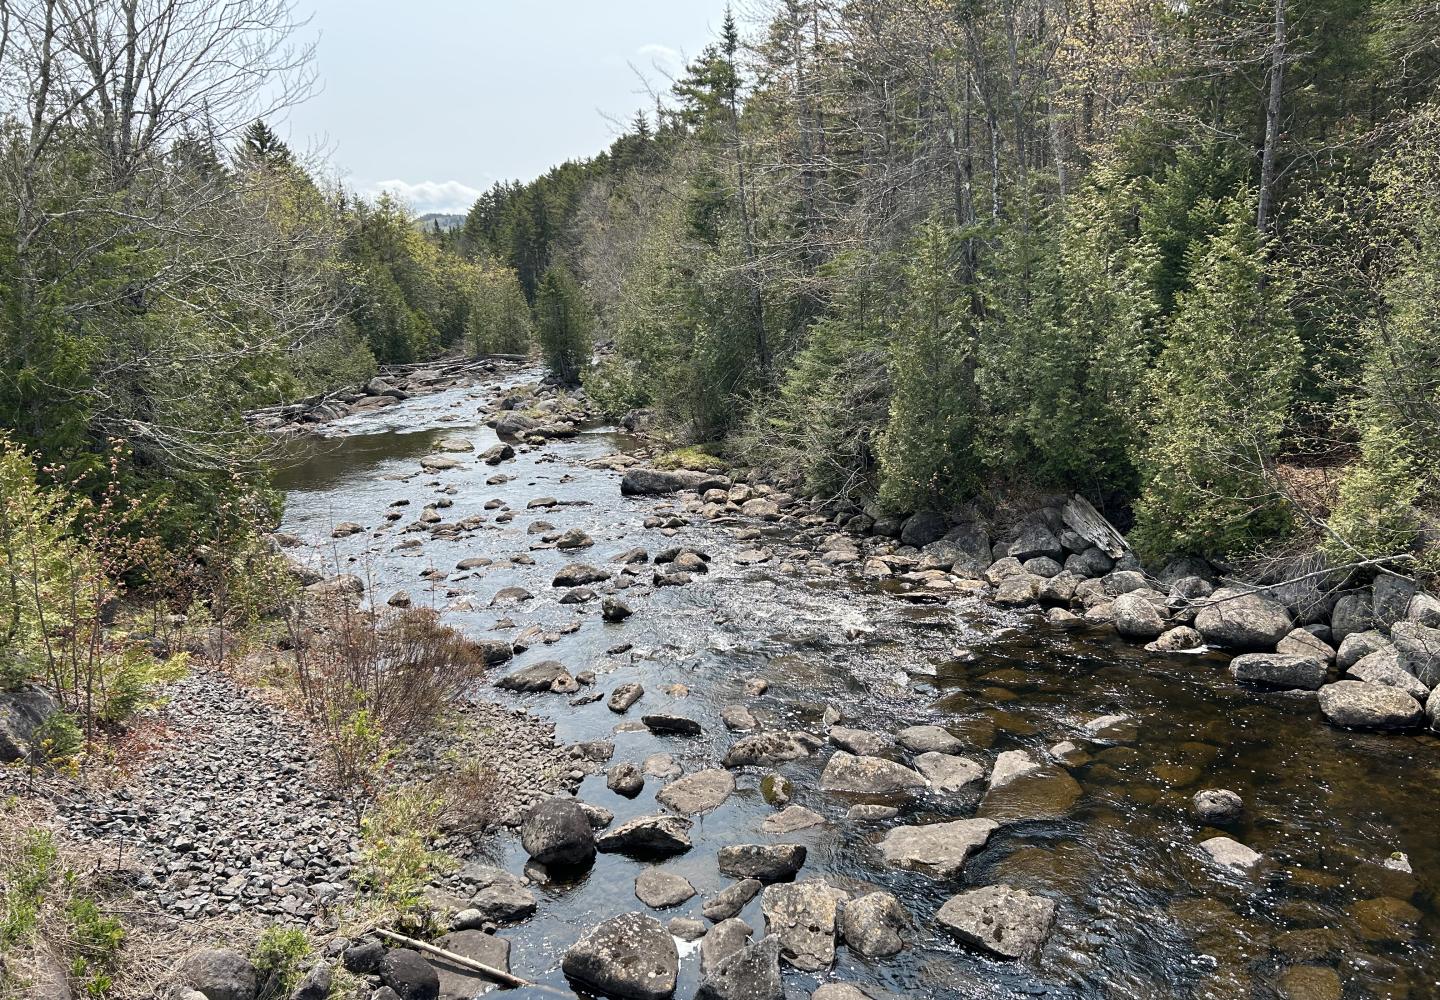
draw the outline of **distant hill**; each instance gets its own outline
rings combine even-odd
[[[427,213],[416,218],[416,226],[424,230],[430,230],[436,223],[444,231],[454,230],[462,226],[466,218],[464,214]]]

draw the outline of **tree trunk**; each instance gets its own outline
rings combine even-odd
[[[1269,86],[1266,107],[1266,123],[1261,168],[1256,226],[1262,240],[1268,236],[1273,224],[1273,206],[1276,158],[1279,141],[1281,106],[1286,43],[1285,14],[1285,0],[1274,0],[1274,31],[1269,72]]]

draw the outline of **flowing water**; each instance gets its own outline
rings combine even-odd
[[[1081,638],[1050,629],[1037,614],[1000,611],[975,598],[915,604],[842,569],[782,568],[787,547],[812,545],[791,526],[757,524],[777,558],[764,566],[740,567],[732,527],[697,520],[670,538],[641,524],[667,502],[620,497],[618,475],[582,463],[624,448],[625,439],[601,427],[520,455],[496,469],[471,460],[460,470],[417,474],[418,464],[447,435],[468,438],[479,451],[496,442],[481,406],[511,381],[442,392],[326,427],[327,436],[298,443],[281,482],[288,494],[284,530],[303,536],[343,571],[367,575],[378,598],[403,588],[468,634],[510,637],[528,625],[580,627],[552,645],[537,645],[496,673],[548,658],[597,673],[601,690],[638,679],[647,693],[630,715],[616,716],[601,702],[574,708],[566,695],[491,693],[553,720],[561,741],[614,739],[617,763],[668,751],[689,771],[715,766],[735,737],[719,721],[722,707],[743,702],[769,727],[822,729],[821,713],[830,705],[852,726],[889,734],[906,725],[934,722],[952,729],[983,764],[1006,749],[1027,749],[1043,760],[1052,744],[1072,738],[1087,752],[1068,768],[1082,791],[1057,781],[1032,785],[1002,808],[1023,820],[1005,825],[951,883],[884,866],[875,845],[889,825],[971,815],[975,805],[926,794],[906,804],[897,821],[847,822],[848,801],[817,789],[826,752],[778,768],[794,785],[793,800],[826,816],[829,825],[775,838],[758,829],[775,808],[764,800],[759,769],[739,772],[739,790],[717,811],[696,819],[693,850],[663,865],[691,880],[700,895],[657,917],[699,916],[703,899],[730,882],[716,871],[715,852],[724,844],[784,840],[810,848],[802,878],[823,876],[844,887],[882,886],[897,895],[916,923],[912,944],[895,958],[867,962],[842,946],[833,972],[819,976],[786,969],[787,995],[802,999],[824,980],[854,981],[877,997],[1332,998],[1336,973],[1345,998],[1440,998],[1440,741],[1429,735],[1365,735],[1320,724],[1313,699],[1237,689],[1218,656],[1150,655],[1110,637]],[[507,930],[514,973],[569,990],[558,963],[566,947],[602,918],[644,906],[633,896],[634,877],[648,863],[604,853],[580,881],[541,887],[539,913]],[[937,908],[956,891],[997,881],[1045,894],[1059,903],[1057,931],[1037,964],[999,962],[953,942],[933,921]],[[607,566],[611,557],[638,544],[654,552],[679,543],[710,552],[712,572],[687,586],[627,591],[635,615],[623,624],[603,624],[596,603],[562,606],[550,578],[568,561]],[[1203,786],[1232,788],[1246,800],[1245,819],[1226,833],[1266,855],[1254,875],[1230,874],[1208,862],[1195,845],[1210,835],[1187,811],[1191,795]],[[490,520],[460,541],[401,532],[425,504],[444,499],[447,522],[482,514]],[[579,794],[623,819],[658,811],[656,777],[634,801],[609,792],[602,774],[586,777]],[[534,520],[589,532],[595,547],[574,554],[530,549]],[[706,735],[694,738],[653,736],[634,719],[667,708],[701,721]],[[453,574],[433,594],[420,574],[477,555],[500,561],[525,552],[535,562]],[[501,834],[489,859],[518,874],[527,859],[513,834]],[[700,974],[695,946],[683,946],[679,998],[692,996]],[[1104,740],[1087,739],[1084,723],[1107,713],[1131,717]],[[536,596],[522,605],[488,606],[497,590],[518,585]],[[329,529],[341,521],[359,522],[370,532],[332,542]],[[1396,851],[1409,855],[1413,878],[1380,865]],[[746,698],[743,681],[759,675],[771,683],[763,697]],[[411,500],[403,519],[388,526],[382,517],[394,500]],[[758,932],[764,927],[758,897],[740,914]],[[510,523],[495,523],[495,498],[515,512]],[[537,496],[559,500],[553,509],[526,510]],[[423,548],[395,549],[413,537]]]

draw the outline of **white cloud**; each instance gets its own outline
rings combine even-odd
[[[417,214],[436,212],[445,213],[463,213],[469,210],[482,191],[458,181],[432,181],[408,182],[397,178],[360,186],[361,193],[372,198],[384,192],[401,201]]]
[[[639,47],[636,51],[637,56],[644,58],[649,64],[671,78],[676,76],[684,69],[684,56],[680,51],[672,47],[656,43],[649,43]]]

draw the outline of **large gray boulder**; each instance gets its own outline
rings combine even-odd
[[[839,906],[848,894],[820,880],[772,885],[763,890],[761,904],[768,933],[779,938],[783,960],[792,966],[805,972],[817,972],[830,968],[835,958],[835,939]]]
[[[943,880],[959,875],[970,857],[984,846],[999,824],[990,819],[965,819],[919,826],[897,826],[888,831],[879,845],[884,861],[896,867],[921,872]]]
[[[210,948],[191,953],[182,960],[176,974],[177,981],[188,988],[200,992],[209,1000],[255,1000],[257,993],[257,977],[255,968],[245,956],[232,949]]]
[[[1320,708],[1327,720],[1338,726],[1361,729],[1404,729],[1418,727],[1424,719],[1424,710],[1420,702],[1400,689],[1386,685],[1367,683],[1362,681],[1344,680],[1321,687],[1319,695]]]
[[[721,873],[739,879],[753,879],[763,884],[780,882],[794,877],[805,863],[807,852],[806,846],[795,844],[745,844],[741,845],[724,845],[719,851],[718,866]]]
[[[840,935],[851,950],[867,958],[883,957],[896,954],[905,946],[899,933],[910,925],[909,916],[894,895],[887,892],[876,891],[847,902],[843,908],[840,921]]]
[[[1102,577],[1111,572],[1115,561],[1098,547],[1090,547],[1079,553],[1068,556],[1064,563],[1064,568],[1084,578],[1097,578]]]
[[[1148,641],[1156,639],[1165,631],[1166,623],[1155,603],[1145,591],[1138,590],[1120,594],[1112,603],[1112,612],[1115,629],[1122,637],[1139,641]]]
[[[1341,644],[1351,634],[1373,630],[1375,625],[1371,593],[1367,590],[1343,595],[1338,598],[1331,612],[1331,624],[1332,640]]]
[[[406,948],[395,948],[388,951],[380,963],[378,971],[382,983],[403,1000],[437,1000],[439,993],[439,975],[435,968],[417,952]]]
[[[879,795],[899,795],[927,787],[927,781],[923,776],[907,767],[884,758],[858,756],[842,751],[836,751],[827,763],[821,777],[821,789],[828,792]]]
[[[993,954],[1010,959],[1034,958],[1042,950],[1055,923],[1056,905],[1049,899],[1003,885],[991,885],[961,893],[945,903],[937,915],[938,923],[964,942],[980,947]]]
[[[1381,570],[1372,584],[1372,615],[1376,624],[1383,627],[1388,627],[1406,618],[1409,607],[1419,588],[1414,581]]]
[[[1429,688],[1417,678],[1399,665],[1399,655],[1393,648],[1378,650],[1353,665],[1346,671],[1347,677],[1366,682],[1394,687],[1422,702],[1428,697]]]
[[[1401,621],[1394,624],[1391,629],[1391,639],[1398,654],[1400,666],[1415,676],[1430,689],[1440,684],[1440,629],[1431,628],[1415,622]]]
[[[596,842],[596,847],[600,852],[613,853],[617,852],[642,857],[661,857],[687,852],[693,845],[687,833],[693,825],[690,820],[670,815],[651,815],[634,818],[606,832]]]
[[[954,753],[963,748],[963,742],[943,727],[932,725],[920,725],[902,728],[896,735],[901,745],[916,754],[932,752],[948,754]]]
[[[572,798],[557,797],[543,801],[531,809],[523,821],[521,831],[522,845],[532,860],[543,865],[573,866],[587,864],[595,857],[596,843],[589,819],[579,801]]]
[[[1393,643],[1378,631],[1370,630],[1349,634],[1341,641],[1336,656],[1336,662],[1341,670],[1346,670],[1371,654],[1383,650],[1393,650]]]
[[[519,692],[534,692],[549,691],[556,681],[571,676],[565,666],[557,661],[545,660],[523,667],[497,680],[495,686],[502,689]]]
[[[696,1000],[784,1000],[785,994],[779,966],[782,944],[780,938],[772,935],[752,944],[745,944],[733,953],[719,960],[703,978],[695,994]]]
[[[7,763],[27,758],[35,748],[37,734],[47,719],[62,709],[59,702],[47,691],[37,686],[29,685],[12,692],[0,692],[0,762]]]
[[[684,816],[699,815],[710,812],[725,802],[736,788],[735,777],[726,769],[707,769],[692,773],[664,786],[657,795],[658,802]]]
[[[932,751],[918,755],[914,761],[916,769],[929,781],[932,788],[939,792],[949,794],[979,795],[985,779],[985,769],[975,761],[959,756]]]
[[[1053,532],[1045,524],[1029,523],[1022,526],[1014,542],[1009,545],[1006,555],[1022,561],[1039,556],[1045,556],[1058,561],[1066,558],[1063,546]]]
[[[909,545],[920,548],[940,540],[949,529],[948,521],[942,513],[934,511],[920,511],[906,519],[900,535],[901,544]]]
[[[1264,651],[1272,650],[1291,631],[1293,624],[1288,610],[1281,604],[1258,593],[1244,591],[1236,588],[1221,588],[1208,597],[1196,615],[1194,626],[1209,644],[1233,649]]]
[[[1299,656],[1277,653],[1249,653],[1235,656],[1230,663],[1230,671],[1235,680],[1245,683],[1284,689],[1316,690],[1325,682],[1327,671],[1326,664],[1310,656]]]
[[[1425,704],[1426,721],[1430,730],[1440,734],[1440,687],[1437,687],[1430,695]]]
[[[702,493],[710,489],[729,489],[732,484],[728,478],[714,474],[683,470],[661,470],[640,468],[627,470],[622,477],[621,488],[622,495],[630,496],[643,495],[665,495],[685,490],[691,490]]]
[[[1336,658],[1336,650],[1306,629],[1294,629],[1277,644],[1276,652],[1284,654],[1306,656],[1320,660],[1328,665],[1333,664]]]
[[[925,546],[922,553],[926,560],[938,567],[949,569],[958,575],[969,576],[982,574],[991,564],[991,542],[988,533],[983,526],[975,523],[966,523],[951,529],[939,540]]]
[[[680,958],[674,940],[657,920],[643,913],[633,912],[610,918],[596,926],[566,951],[562,963],[564,974],[598,993],[627,1000],[664,1000],[675,992]]]

